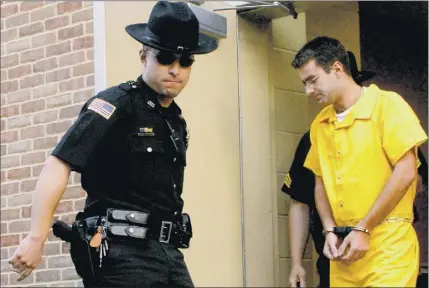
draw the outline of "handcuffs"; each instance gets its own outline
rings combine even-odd
[[[348,236],[349,233],[353,231],[360,231],[365,233],[370,234],[369,230],[365,228],[358,226],[337,226],[335,227],[330,228],[326,229],[323,229],[322,234],[326,237],[327,234],[329,233],[333,233],[341,240]]]

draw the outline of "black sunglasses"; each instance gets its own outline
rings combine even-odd
[[[156,53],[150,50],[146,50],[150,53],[155,56],[159,64],[164,65],[169,65],[178,60],[180,65],[183,67],[189,67],[193,64],[195,60],[192,55],[188,54],[175,54],[171,52],[163,51],[159,51]]]

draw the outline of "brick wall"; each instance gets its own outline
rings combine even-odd
[[[92,2],[72,1],[63,2],[41,1],[1,1],[1,8],[1,241],[1,286],[17,285],[17,275],[10,270],[7,260],[13,253],[19,242],[29,231],[32,193],[44,161],[74,119],[85,101],[94,94],[93,15]],[[42,262],[29,278],[19,285],[51,287],[62,286],[82,286],[81,282],[76,274],[68,252],[68,246],[50,235],[45,247]],[[77,210],[83,209],[85,192],[80,188],[79,174],[72,174],[65,194],[54,215],[71,223]]]

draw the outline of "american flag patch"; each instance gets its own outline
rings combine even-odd
[[[93,100],[89,106],[88,105],[88,109],[92,110],[106,119],[109,119],[114,112],[116,108],[116,107],[109,103],[101,99],[97,98],[98,99]]]

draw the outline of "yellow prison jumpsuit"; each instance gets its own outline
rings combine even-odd
[[[357,225],[372,207],[391,175],[395,164],[406,152],[427,140],[427,136],[410,106],[397,93],[381,90],[375,85],[370,85],[342,122],[338,122],[332,105],[325,107],[313,121],[310,134],[312,145],[305,162],[304,166],[312,170],[317,176],[322,177],[334,219],[339,227]],[[415,286],[419,268],[419,249],[416,234],[412,226],[413,208],[417,181],[415,180],[410,186],[404,197],[391,212],[385,221],[371,231],[370,247],[364,257],[350,264],[339,261],[331,261],[331,269],[330,278],[332,287],[400,287]]]

